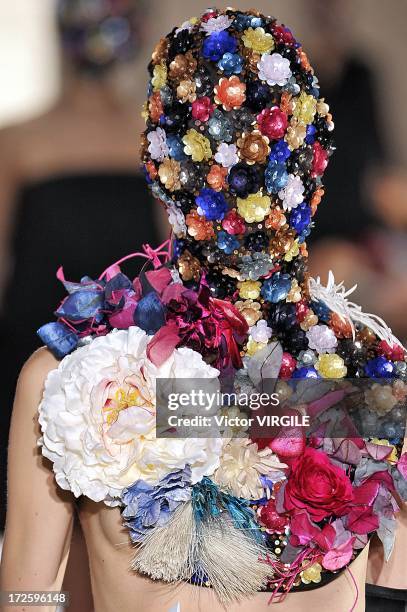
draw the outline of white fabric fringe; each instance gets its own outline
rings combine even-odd
[[[357,288],[356,284],[351,288],[347,290],[344,286],[343,281],[336,284],[333,272],[329,270],[327,286],[322,285],[320,277],[309,279],[309,287],[310,297],[315,301],[322,301],[331,310],[337,314],[344,320],[349,322],[352,330],[353,340],[355,337],[355,323],[361,323],[372,330],[380,339],[386,341],[390,346],[403,344],[394,335],[383,319],[376,315],[362,312],[361,307],[355,303],[347,299]]]

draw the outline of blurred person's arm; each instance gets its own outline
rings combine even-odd
[[[41,399],[44,382],[48,372],[57,367],[58,363],[47,349],[40,349],[28,361],[20,374],[13,411],[9,445],[8,478],[8,503],[5,535],[0,572],[0,591],[58,591],[61,587],[69,551],[73,519],[73,507],[71,494],[59,490],[55,482],[50,463],[42,457],[37,441],[40,434],[37,411]],[[27,608],[23,606],[4,607],[5,612],[21,612]],[[44,612],[53,608],[40,606],[35,609]]]
[[[14,156],[12,152],[14,148],[13,143],[14,139],[12,133],[12,129],[5,129],[0,132],[0,307],[3,294],[4,287],[9,271],[10,261],[9,254],[10,236],[12,229],[12,222],[14,211],[14,205],[19,182],[18,171],[14,162]]]

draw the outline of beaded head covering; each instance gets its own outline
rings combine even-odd
[[[68,56],[78,71],[94,75],[98,75],[105,72],[119,63],[134,59],[139,49],[142,35],[141,18],[147,8],[144,0],[58,0],[57,11],[57,23],[64,54]]]
[[[119,505],[132,542],[138,545],[132,568],[155,579],[175,583],[184,580],[212,587],[224,605],[267,589],[277,598],[294,589],[309,589],[326,583],[349,565],[376,530],[388,556],[393,546],[398,495],[407,499],[407,454],[401,452],[407,391],[406,352],[381,318],[362,312],[331,274],[326,287],[306,274],[306,239],[323,192],[321,179],[333,149],[332,119],[306,55],[290,30],[256,11],[209,10],[199,19],[190,19],[159,42],[152,56],[143,147],[144,168],[153,194],[165,204],[175,238],[155,250],[145,244],[143,256],[154,265],[130,281],[118,266],[131,255],[110,266],[96,281],[85,276],[80,283],[67,282],[60,269],[58,276],[69,293],[56,312],[58,321],[43,326],[38,334],[62,362],[49,376],[39,411],[42,453],[52,461],[59,486],[109,505]],[[166,420],[170,400],[164,390],[189,390],[198,379],[221,401],[211,426],[200,430],[200,412],[191,399],[186,409],[187,420]],[[277,428],[263,427],[268,410],[254,417],[265,380],[271,381],[278,407]],[[164,427],[159,417],[164,394]],[[301,418],[313,420],[306,430]],[[367,379],[371,387],[358,386]]]

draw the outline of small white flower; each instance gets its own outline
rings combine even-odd
[[[309,343],[309,348],[316,350],[320,353],[328,353],[333,352],[337,344],[337,339],[332,329],[325,325],[314,325],[311,329],[307,331],[306,335],[308,339]]]
[[[159,127],[157,129],[147,134],[147,138],[150,143],[148,149],[149,152],[152,158],[157,161],[162,162],[165,157],[169,155],[169,150],[167,144],[165,131]]]
[[[257,65],[259,69],[259,77],[262,81],[266,81],[271,86],[275,85],[284,86],[288,81],[292,75],[290,67],[290,63],[288,59],[283,57],[278,53],[270,54],[263,54],[260,61]]]
[[[183,22],[180,27],[176,29],[175,33],[176,35],[183,31],[187,31],[190,32],[193,30],[194,26],[195,25],[193,21],[189,20],[184,22]]]
[[[300,178],[300,177],[290,174],[286,186],[281,190],[278,193],[279,198],[283,201],[283,208],[288,211],[296,207],[303,202],[304,186]]]
[[[210,18],[207,22],[202,23],[201,30],[205,32],[207,36],[215,32],[220,32],[226,29],[231,26],[232,20],[225,15],[222,15],[214,18]]]
[[[185,218],[181,210],[173,204],[167,207],[168,220],[173,229],[175,236],[179,238],[185,236],[187,231],[186,223],[185,222]]]
[[[237,146],[234,144],[230,144],[222,143],[219,147],[214,159],[224,167],[229,168],[237,164],[239,160],[237,152]]]
[[[256,325],[250,328],[250,334],[253,340],[256,342],[267,344],[268,341],[272,335],[272,331],[270,327],[268,327],[267,322],[263,319],[258,321]]]

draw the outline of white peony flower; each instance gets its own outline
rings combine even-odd
[[[201,30],[205,32],[207,36],[215,32],[220,32],[226,30],[231,25],[232,21],[227,15],[219,15],[221,16],[211,18],[206,22],[202,23]]]
[[[165,157],[169,155],[169,151],[166,138],[166,134],[164,130],[159,126],[157,129],[147,134],[147,138],[149,142],[148,150],[151,155],[152,159],[161,162],[163,161]]]
[[[71,490],[77,497],[83,494],[97,502],[104,500],[108,505],[116,505],[122,489],[141,479],[154,485],[165,475],[188,464],[192,470],[192,481],[197,482],[205,475],[211,475],[219,464],[219,457],[223,444],[221,439],[156,439],[155,434],[155,384],[157,378],[203,378],[216,379],[219,372],[204,362],[200,354],[188,348],[175,349],[163,365],[157,368],[147,357],[146,350],[151,337],[138,327],[132,327],[127,330],[115,330],[103,337],[97,337],[89,344],[80,348],[62,360],[58,368],[50,373],[46,381],[44,394],[39,409],[39,420],[43,435],[40,441],[43,455],[52,461],[57,482],[61,488]]]
[[[186,223],[185,222],[185,218],[181,210],[175,205],[172,205],[167,207],[168,220],[174,232],[175,236],[179,238],[185,236],[187,231]]]
[[[283,208],[288,211],[296,207],[303,202],[304,185],[303,184],[300,177],[290,174],[286,185],[283,189],[278,192],[278,197],[282,200],[283,204]]]
[[[265,81],[271,86],[277,85],[282,86],[286,85],[292,75],[290,67],[290,63],[288,59],[283,57],[278,53],[274,53],[272,54],[263,54],[257,65],[259,70],[259,76],[260,80]]]
[[[224,167],[229,168],[237,164],[239,160],[239,157],[237,153],[237,145],[223,143],[218,146],[218,151],[215,156],[215,160],[219,163]]]

